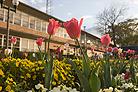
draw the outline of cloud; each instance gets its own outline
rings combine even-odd
[[[85,19],[92,18],[92,16],[90,15],[84,15],[86,16],[81,17]]]
[[[138,14],[135,14],[131,17],[137,18],[138,16]]]
[[[138,4],[138,0],[134,0],[134,4]]]
[[[72,14],[72,13],[68,13],[67,16],[73,15]]]
[[[20,0],[20,2],[27,3],[29,3],[27,1],[29,0]]]
[[[41,11],[46,12],[46,7],[41,7],[40,9]],[[53,8],[54,7],[48,7],[48,9],[50,12]]]
[[[44,12],[46,12],[46,7],[41,7],[40,10]]]
[[[64,4],[60,4],[58,5],[62,7],[63,5]]]
[[[43,0],[35,0],[39,3],[43,3]]]
[[[31,0],[29,1],[33,4],[36,4],[36,1],[35,0]]]

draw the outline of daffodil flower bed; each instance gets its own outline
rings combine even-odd
[[[42,64],[42,61],[37,61],[33,62],[27,59],[17,59],[10,57],[8,57],[0,61],[0,91],[8,91],[10,90],[12,92],[13,90],[15,91],[19,91],[21,92],[21,90],[26,91],[27,91],[32,88],[33,88],[39,83],[44,83],[44,76],[45,76],[44,72],[44,68]],[[53,74],[54,74],[53,78],[54,78],[52,83],[52,87],[56,87],[62,84],[63,84],[69,87],[76,87],[77,84],[80,84],[79,79],[78,79],[76,74],[74,70],[70,64],[64,59],[62,61],[54,60],[54,67]],[[80,70],[82,71],[82,60],[76,59],[73,60],[73,61]],[[91,69],[94,69],[95,66],[92,60],[91,62]],[[101,63],[99,62],[95,63],[98,65],[101,65]],[[117,61],[116,60],[114,64],[116,65]],[[113,62],[113,60],[110,60],[110,62]],[[101,66],[99,66],[99,69],[101,69]],[[128,62],[128,59],[127,61],[124,62]],[[53,92],[52,90],[51,92]]]
[[[24,59],[16,59],[9,57],[7,58],[6,58],[1,61],[0,62],[0,79],[1,79],[0,83],[0,87],[2,87],[2,89],[0,90],[6,91],[14,89],[21,89],[25,90],[35,87],[33,86],[39,83],[44,83],[44,76],[45,76],[44,72],[44,68],[42,64],[42,61],[38,61],[32,62],[30,60]],[[75,86],[74,80],[75,78],[72,71],[74,69],[72,69],[70,64],[65,63],[65,59],[62,61],[55,60],[54,63],[54,71],[53,69],[54,77],[54,81],[52,83],[53,87],[59,85],[63,83],[70,87]],[[8,87],[9,89],[6,88]]]

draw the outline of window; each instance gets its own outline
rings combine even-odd
[[[21,42],[22,46],[21,45],[22,49],[21,47],[22,51],[27,51],[28,49],[28,39],[24,38],[22,38],[22,44]]]
[[[59,37],[63,37],[63,28],[61,27],[59,27]]]
[[[49,24],[50,23],[46,21],[46,32],[47,34],[47,29]]]
[[[29,51],[34,51],[34,40],[30,39],[29,40]]]
[[[41,31],[41,20],[40,19],[36,19],[36,30]]]
[[[18,12],[14,13],[14,24],[19,25],[20,27],[21,23],[21,12],[20,11],[16,11]]]
[[[0,8],[0,21],[3,21],[4,13],[4,9]]]
[[[25,13],[23,13],[23,19],[22,26],[28,28],[28,25],[29,21],[28,23],[29,17],[29,15]]]
[[[35,29],[35,17],[31,16],[30,17],[30,27],[31,29]]]
[[[42,32],[46,33],[46,22],[44,21],[42,21]]]

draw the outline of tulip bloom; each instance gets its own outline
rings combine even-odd
[[[111,40],[110,36],[107,34],[106,35],[101,37],[101,42],[103,46],[108,46],[110,44]]]
[[[0,54],[2,51],[3,50],[0,50]]]
[[[61,48],[59,47],[60,48],[56,51],[59,53],[61,52]]]
[[[68,43],[64,44],[65,49],[67,47],[69,47],[69,43]]]
[[[115,47],[113,50],[114,53],[117,53],[118,52],[118,48]]]
[[[91,51],[94,52],[94,48],[91,48]]]
[[[131,50],[129,48],[127,52],[129,54],[131,54]]]
[[[17,40],[16,38],[11,38],[11,42],[12,44],[16,44]]]
[[[123,49],[119,48],[118,50],[119,54],[120,52],[121,54]]]
[[[100,47],[100,50],[103,50],[103,47]]]
[[[123,51],[123,55],[126,55],[126,51]]]
[[[102,53],[99,53],[98,55],[98,59],[101,59],[99,58],[103,59],[103,57]]]
[[[124,79],[128,79],[130,76],[130,72],[128,70],[124,76]]]
[[[56,53],[55,57],[58,58],[58,55]]]
[[[107,50],[108,52],[112,52],[112,47],[108,47]]]
[[[81,27],[83,20],[83,18],[81,18],[80,22],[78,25],[78,20],[74,18],[71,19],[71,20],[63,23],[64,26],[67,32],[72,39],[76,39],[80,37],[81,33]]]
[[[95,56],[96,58],[97,54],[96,52],[94,56]]]
[[[5,55],[7,56],[12,53],[12,50],[10,49],[5,49]]]
[[[32,56],[35,57],[35,53],[33,53]]]
[[[23,56],[26,58],[28,54],[27,53],[23,53]]]
[[[58,24],[59,21],[56,21],[52,18],[53,19],[49,19],[49,23],[47,31],[48,34],[53,35],[55,34],[57,30],[62,24],[63,23],[60,23]]]
[[[57,51],[55,50],[57,49],[53,49],[53,52]]]
[[[40,46],[41,46],[44,39],[40,38],[37,38],[37,39],[36,43]]]
[[[130,51],[132,52],[130,53],[135,54],[135,51],[133,50]]]

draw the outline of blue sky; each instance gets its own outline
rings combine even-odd
[[[66,21],[67,21],[74,17],[75,18],[80,21],[80,20],[83,16],[84,20],[82,26],[82,30],[84,25],[86,26],[86,29],[93,28],[91,27],[95,26],[96,21],[96,17],[95,19],[97,13],[101,12],[104,8],[108,6],[112,3],[124,3],[128,4],[130,8],[129,9],[125,17],[126,18],[132,18],[137,17],[138,19],[138,0],[51,0],[53,1],[52,4],[53,4],[52,15],[53,16],[61,20]],[[20,0],[20,1],[41,11],[46,12],[46,0]]]

